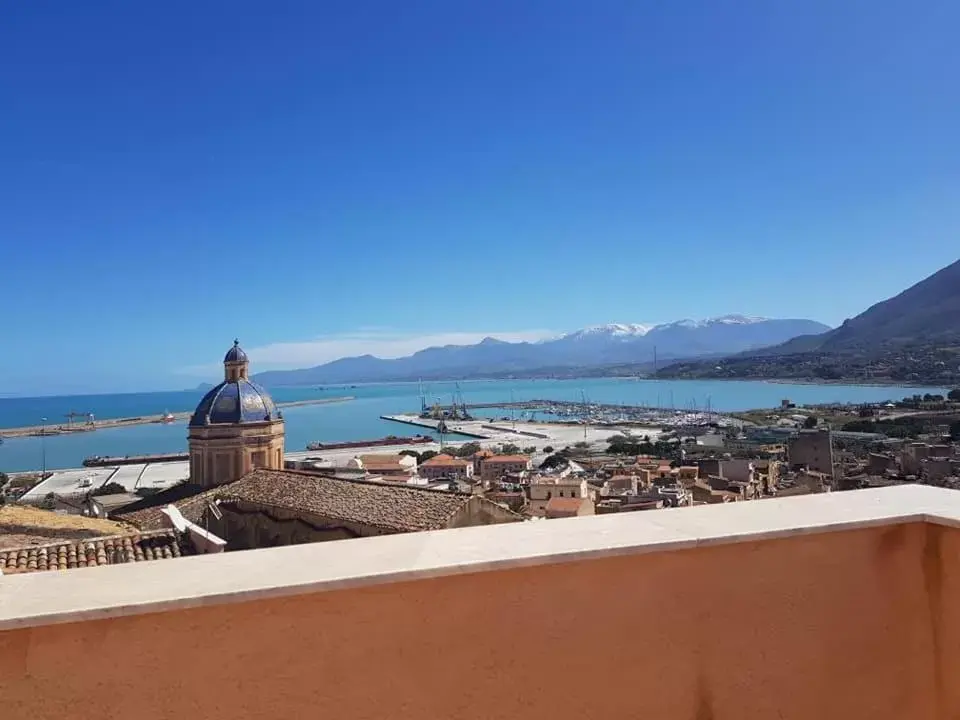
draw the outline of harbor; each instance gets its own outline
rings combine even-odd
[[[914,388],[726,381],[684,381],[664,382],[620,379],[461,381],[468,412],[477,421],[538,431],[529,422],[570,426],[575,435],[584,420],[600,427],[677,426],[730,421],[729,414],[753,408],[778,408],[785,397],[799,405],[878,402],[899,399],[917,392]],[[119,457],[186,453],[186,423],[190,413],[178,412],[195,406],[204,393],[200,390],[155,393],[0,399],[0,435],[11,434],[0,448],[0,471],[9,473],[82,467],[83,460],[92,456]],[[414,434],[397,431],[403,426],[384,416],[418,415],[422,408],[417,383],[363,385],[350,390],[351,402],[329,397],[333,392],[318,393],[316,387],[288,387],[272,390],[273,399],[284,411],[288,450],[300,450],[312,443],[354,443],[384,436]],[[48,422],[46,434],[21,432],[31,419],[62,418],[71,409],[97,409],[98,431],[54,434]],[[437,382],[424,389],[431,403],[449,412],[457,384]],[[435,422],[423,425],[406,424],[410,430],[438,437]],[[165,408],[175,413],[175,422],[161,422]],[[483,436],[491,432],[476,425],[466,430]],[[447,431],[460,422],[446,417]],[[129,418],[127,426],[111,418]],[[444,441],[455,441],[457,436],[447,433]]]

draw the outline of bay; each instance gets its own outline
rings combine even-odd
[[[579,402],[584,395],[590,402],[704,409],[708,404],[715,410],[730,411],[779,406],[781,399],[788,398],[799,405],[835,402],[856,403],[897,399],[919,392],[946,393],[946,389],[882,386],[796,384],[754,381],[665,381],[607,378],[575,380],[500,380],[460,382],[459,386],[466,404],[545,399]],[[418,383],[394,383],[351,386],[276,388],[270,391],[276,402],[352,396],[353,400],[330,404],[287,407],[283,411],[286,422],[286,451],[301,451],[311,441],[330,442],[372,439],[390,435],[413,435],[420,429],[378,419],[380,415],[419,411],[420,403]],[[47,468],[76,468],[90,455],[123,455],[182,452],[186,451],[186,420],[167,425],[151,424],[48,437],[7,438],[0,447],[0,471],[21,471],[39,469],[44,453]],[[66,423],[67,412],[92,413],[99,419],[140,416],[191,411],[204,393],[196,391],[0,399],[0,427],[38,425],[44,417],[51,426]],[[428,401],[450,405],[458,384],[449,382],[423,384]],[[479,410],[475,414],[489,417],[510,414],[502,410]]]

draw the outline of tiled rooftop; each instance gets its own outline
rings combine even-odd
[[[452,466],[463,467],[469,464],[467,461],[462,459],[453,457],[445,454],[438,454],[419,464],[421,467],[446,466]]]
[[[241,500],[259,505],[295,509],[332,519],[362,523],[393,532],[404,532],[442,528],[453,514],[471,500],[471,495],[405,485],[399,485],[329,477],[314,473],[258,469],[233,483],[201,492],[173,503],[190,521],[199,522],[208,502],[217,499]],[[162,517],[159,506],[120,516],[125,520],[145,529],[158,528]]]
[[[550,499],[547,503],[545,509],[546,516],[555,518],[564,517],[574,517],[586,500],[583,498],[566,498],[556,497]]]
[[[76,514],[58,513],[29,506],[9,504],[0,508],[0,550],[6,549],[45,545],[56,542],[66,543],[83,539],[122,534],[130,529],[127,525],[112,521],[87,517]]]
[[[175,558],[193,553],[193,549],[188,540],[172,530],[161,530],[144,533],[134,533],[69,542],[61,542],[0,550],[0,570],[5,574],[90,567]]]

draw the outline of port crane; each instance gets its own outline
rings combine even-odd
[[[67,419],[67,427],[69,428],[73,427],[74,419],[82,418],[86,418],[86,425],[91,426],[95,425],[93,413],[83,413],[72,411],[64,415]]]

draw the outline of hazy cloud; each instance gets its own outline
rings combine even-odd
[[[324,336],[305,341],[277,343],[256,347],[244,347],[253,366],[252,372],[281,369],[295,369],[315,366],[341,358],[369,354],[381,358],[396,358],[406,356],[428,347],[448,345],[467,345],[477,343],[487,336],[508,342],[535,341],[558,335],[556,331],[542,330],[530,330],[511,332],[453,332],[422,335],[412,335],[393,332],[384,328],[364,328],[354,333]],[[183,375],[198,376],[218,375],[223,371],[220,362],[184,368],[179,373]]]

